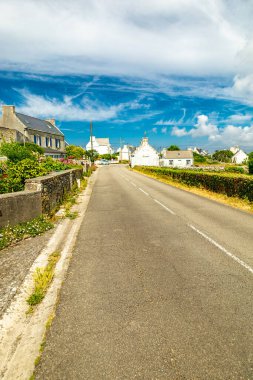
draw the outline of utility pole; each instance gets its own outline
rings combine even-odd
[[[120,136],[120,161],[122,161],[122,140]]]
[[[90,122],[90,134],[91,150],[91,162],[93,162],[93,132],[92,119]]]

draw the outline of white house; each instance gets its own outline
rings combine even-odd
[[[198,154],[203,156],[207,156],[208,154],[209,153],[205,150],[201,148],[195,147],[193,148],[189,148],[186,150],[192,151]]]
[[[170,151],[166,150],[165,152],[163,149],[163,156],[160,160],[160,166],[165,167],[176,167],[183,168],[193,166],[194,161],[193,160],[193,152],[189,150],[179,151]]]
[[[234,154],[234,156],[232,158],[232,162],[238,164],[242,164],[243,162],[248,160],[248,156],[245,152],[240,149]]]
[[[130,150],[128,146],[129,145],[124,145],[122,149],[121,146],[117,151],[119,154],[119,160],[129,161],[130,157]]]
[[[234,155],[240,150],[239,146],[233,146],[229,149]]]
[[[112,154],[113,152],[113,150],[110,144],[109,138],[96,138],[94,135],[92,138],[92,143],[91,145],[91,140],[87,143],[86,148],[86,150],[91,150],[91,148],[93,148],[93,150],[96,150],[100,155],[105,154]],[[92,144],[92,147],[91,146]]]
[[[159,166],[159,158],[158,154],[155,149],[151,146],[149,145],[147,136],[146,138],[145,136],[141,141],[141,145],[138,147],[136,149],[132,154],[130,158],[131,167],[138,166],[136,165],[145,166]]]

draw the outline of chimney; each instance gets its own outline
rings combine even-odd
[[[50,123],[54,126],[56,126],[55,123],[55,119],[46,119],[46,121]]]
[[[15,114],[15,106],[11,105],[2,105],[2,122],[4,127],[9,127],[10,129],[12,123],[13,117]]]

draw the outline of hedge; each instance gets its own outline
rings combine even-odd
[[[160,168],[154,167],[135,167],[134,169],[141,172],[148,174],[152,174],[157,176],[161,178],[165,178],[169,177],[178,182],[184,183],[189,186],[193,186],[206,189],[217,193],[221,193],[226,195],[230,197],[238,197],[244,199],[248,199],[249,201],[253,201],[253,177],[246,175],[240,175],[220,173],[210,173],[204,172],[179,169]]]

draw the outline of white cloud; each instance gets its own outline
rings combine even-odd
[[[188,130],[185,128],[178,128],[176,125],[172,130],[172,134],[178,137],[182,137],[188,135],[194,138],[204,137],[207,136],[210,142],[221,142],[221,144],[225,146],[232,145],[237,144],[235,145],[253,146],[253,125],[244,127],[240,126],[228,125],[223,128],[219,128],[215,125],[209,122],[208,116],[204,115],[199,115],[197,118],[197,122],[192,129]]]
[[[157,134],[157,128],[155,126],[153,129],[152,127],[152,132],[156,134]]]
[[[45,98],[45,97],[33,94],[25,90],[19,91],[23,97],[24,102],[22,106],[17,107],[18,112],[34,116],[35,117],[51,117],[58,120],[67,121],[76,120],[74,121],[92,120],[97,121],[108,120],[117,117],[118,113],[124,108],[125,104],[120,104],[116,106],[106,106],[97,102],[93,102],[84,97],[80,105],[73,104],[73,97],[64,96],[63,100]]]
[[[78,73],[119,74],[144,76],[148,74],[188,74],[192,75],[219,74],[224,75],[237,73],[236,62],[239,53],[247,46],[252,28],[250,18],[252,7],[251,2],[244,2],[243,8],[238,1],[216,0],[207,0],[203,2],[198,0],[136,0],[121,1],[115,0],[54,0],[50,1],[22,0],[0,1],[0,43],[1,55],[0,68],[26,71],[36,73],[48,72],[53,73]]]
[[[162,129],[161,127],[161,133],[166,134],[167,132],[167,127],[163,127]]]
[[[228,121],[231,123],[239,124],[251,121],[253,117],[253,115],[247,114],[244,115],[240,114],[235,114],[230,116],[229,115]]]

